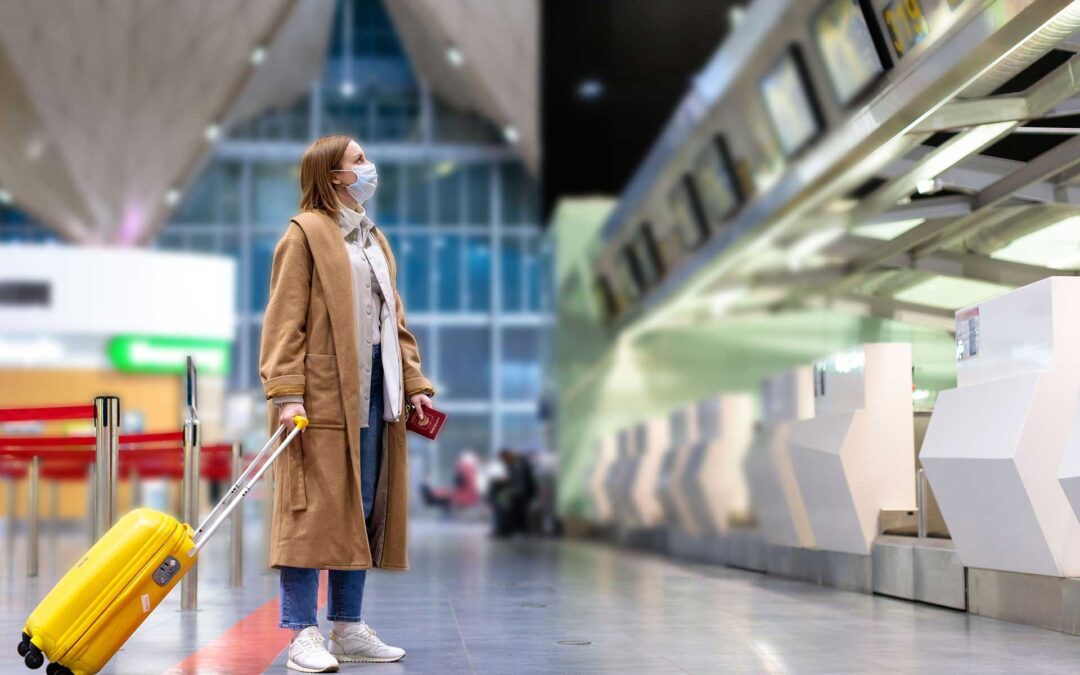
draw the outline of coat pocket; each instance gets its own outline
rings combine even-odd
[[[305,387],[304,404],[309,420],[309,427],[335,428],[340,429],[345,428],[345,418],[336,355],[307,354],[305,358]]]
[[[285,452],[286,465],[285,484],[287,491],[289,507],[291,511],[302,511],[307,509],[306,478],[304,464],[305,459],[303,434],[299,435],[290,445]]]

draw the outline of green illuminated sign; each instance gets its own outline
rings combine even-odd
[[[231,367],[231,345],[229,341],[197,338],[171,337],[119,336],[112,339],[107,346],[108,357],[113,366],[121,372],[171,374],[185,373],[187,356],[192,357],[200,373],[215,375],[227,375]]]

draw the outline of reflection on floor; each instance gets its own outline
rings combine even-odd
[[[375,574],[369,578],[364,615],[387,641],[409,650],[404,663],[343,665],[342,672],[417,673],[981,673],[1073,673],[1080,662],[1080,638],[906,602],[827,589],[736,570],[682,564],[660,557],[586,543],[549,541],[490,541],[482,527],[421,520],[412,527],[412,572]],[[193,653],[232,639],[226,647],[258,656],[244,665],[204,662],[186,672],[213,673],[286,672],[284,655],[245,630],[253,621],[275,625],[265,608],[277,595],[277,573],[260,573],[259,542],[246,541],[248,553],[245,588],[233,590],[226,585],[226,532],[201,562],[199,612],[181,614],[176,592],[148,620],[105,671],[114,674],[185,672],[179,665]],[[42,578],[26,582],[21,544],[5,548],[0,573],[0,628],[11,648],[0,650],[0,673],[26,672],[14,651],[22,621],[35,602],[84,548],[83,534],[44,539]],[[253,521],[248,529],[251,538],[261,530]]]

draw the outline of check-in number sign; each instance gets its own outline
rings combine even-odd
[[[929,26],[919,0],[894,0],[883,9],[883,18],[887,26],[894,49],[898,57],[902,57],[929,33]]]

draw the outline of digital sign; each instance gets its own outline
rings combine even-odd
[[[702,210],[709,225],[715,229],[725,221],[737,207],[740,201],[731,161],[723,137],[716,137],[712,143],[708,143],[695,159],[692,169],[692,175],[699,190]]]
[[[628,245],[638,266],[643,286],[650,287],[657,283],[663,275],[663,265],[654,235],[650,223],[644,222]]]
[[[216,375],[227,375],[231,368],[231,344],[227,341],[197,338],[123,335],[113,338],[106,347],[107,355],[113,367],[122,372],[140,373],[181,374],[187,371],[187,357],[191,356],[201,372]]]
[[[875,46],[869,26],[858,0],[831,0],[818,12],[813,21],[813,37],[828,76],[836,100],[843,106],[848,105],[873,81],[884,72],[884,66]]]
[[[893,0],[882,10],[882,16],[888,30],[893,47],[898,57],[902,57],[929,34],[930,28],[919,0]]]
[[[607,278],[601,275],[596,277],[594,285],[595,299],[601,311],[601,315],[606,319],[612,319],[618,312],[618,306],[615,295]]]
[[[787,52],[762,79],[759,86],[766,111],[782,150],[788,156],[795,154],[809,143],[821,129],[817,113],[797,52],[794,48]]]
[[[708,232],[708,224],[703,221],[697,201],[698,196],[689,176],[685,176],[672,188],[668,201],[672,213],[674,228],[681,242],[681,250],[693,250],[706,239]]]
[[[640,285],[639,278],[632,259],[632,254],[624,248],[621,253],[616,259],[615,264],[616,268],[615,270],[619,289],[623,298],[630,302],[636,301],[642,294],[642,289]]]

